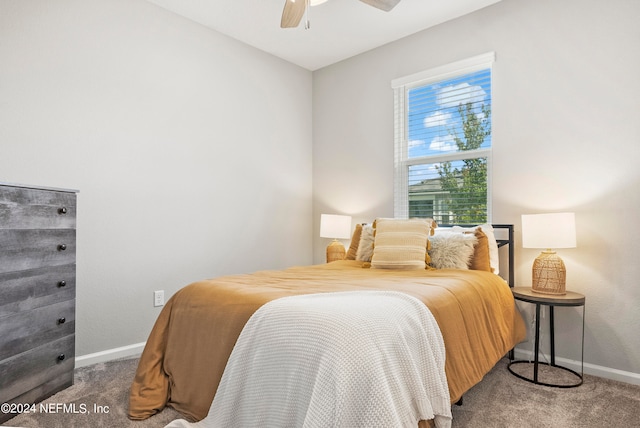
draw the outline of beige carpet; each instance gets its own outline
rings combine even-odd
[[[463,406],[453,406],[453,427],[556,427],[560,428],[577,427],[640,427],[640,387],[586,375],[584,384],[577,388],[562,389],[539,386],[518,379],[507,371],[507,360],[502,359],[483,381],[465,395]],[[137,359],[125,359],[76,369],[74,385],[43,402],[54,410],[58,404],[61,412],[54,414],[22,414],[6,422],[3,426],[55,428],[140,427],[162,427],[170,421],[181,416],[169,408],[144,421],[130,421],[126,416],[129,388],[137,363]],[[68,410],[74,403],[77,413],[64,413],[62,406],[66,404]],[[94,413],[94,404],[99,409],[108,410],[108,413]]]

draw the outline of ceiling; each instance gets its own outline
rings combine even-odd
[[[496,3],[501,0],[403,0],[390,12],[381,11],[357,0],[329,0],[325,3],[312,7],[309,13],[310,29],[305,29],[302,22],[298,28],[280,29],[280,20],[285,0],[147,0],[155,4],[278,57],[312,71],[396,40],[430,27]]]

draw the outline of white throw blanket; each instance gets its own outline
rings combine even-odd
[[[417,299],[404,293],[388,291],[355,291],[295,296],[278,299],[263,305],[247,322],[232,352],[207,417],[200,422],[191,424],[183,420],[175,420],[165,428],[298,427],[382,427],[416,427],[419,420],[435,419],[436,427],[451,427],[450,397],[445,375],[445,353],[443,340],[437,324],[427,307]]]

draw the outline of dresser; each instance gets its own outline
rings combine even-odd
[[[0,403],[36,403],[73,384],[75,345],[76,226],[77,191],[0,183]],[[0,423],[14,417],[12,413],[0,412]],[[14,411],[19,407],[13,406]]]

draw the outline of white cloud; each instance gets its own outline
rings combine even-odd
[[[438,111],[424,118],[424,127],[431,127],[442,126],[446,125],[450,118],[452,114]]]
[[[425,141],[421,140],[411,140],[409,141],[408,142],[408,146],[409,150],[423,148],[421,147],[426,147]]]
[[[472,86],[467,83],[460,83],[462,84],[447,86],[440,89],[437,95],[437,104],[444,108],[457,107],[459,104],[469,102],[481,102],[485,100],[487,96],[486,92],[483,90],[481,86],[476,85]]]
[[[454,136],[450,135],[444,136],[438,136],[433,139],[430,144],[429,147],[430,150],[439,151],[457,151],[457,146],[455,143]]]

